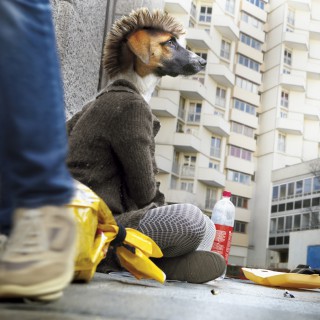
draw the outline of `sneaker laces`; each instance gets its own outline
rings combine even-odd
[[[30,254],[39,253],[48,250],[48,239],[47,235],[44,221],[43,216],[39,210],[34,209],[25,210],[21,215],[16,217],[15,225],[12,233],[9,238],[6,249],[6,252],[25,254]]]

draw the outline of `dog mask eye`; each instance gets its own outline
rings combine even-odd
[[[175,49],[176,45],[176,42],[175,38],[172,38],[167,41],[162,44],[168,46],[170,47],[174,47]]]

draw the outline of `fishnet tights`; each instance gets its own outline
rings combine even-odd
[[[209,251],[212,245],[215,233],[215,227],[212,221],[207,216],[203,214],[199,208],[191,204],[174,204],[149,210],[139,222],[138,230],[150,237],[159,245],[165,257],[179,256],[198,249]]]

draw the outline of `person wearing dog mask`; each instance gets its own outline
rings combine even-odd
[[[215,227],[212,221],[197,207],[191,204],[179,204],[167,205],[155,177],[158,172],[155,160],[155,137],[160,128],[160,122],[152,113],[148,102],[155,87],[162,76],[192,75],[203,69],[207,62],[176,42],[180,35],[184,33],[183,26],[172,17],[159,10],[151,12],[143,7],[116,21],[107,37],[104,50],[104,66],[109,78],[107,86],[77,114],[67,122],[69,137],[69,154],[67,163],[73,177],[88,186],[105,201],[113,213],[118,224],[139,230],[154,240],[162,250],[165,257],[153,260],[166,274],[167,279],[185,281],[192,283],[204,283],[217,278],[224,273],[226,266],[223,256],[210,251],[214,239]],[[116,262],[110,251],[106,259],[101,262],[96,271],[108,271]]]

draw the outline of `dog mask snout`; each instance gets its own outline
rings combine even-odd
[[[199,64],[202,65],[200,66],[204,68],[206,66],[207,62],[207,61],[200,57],[199,58]]]

